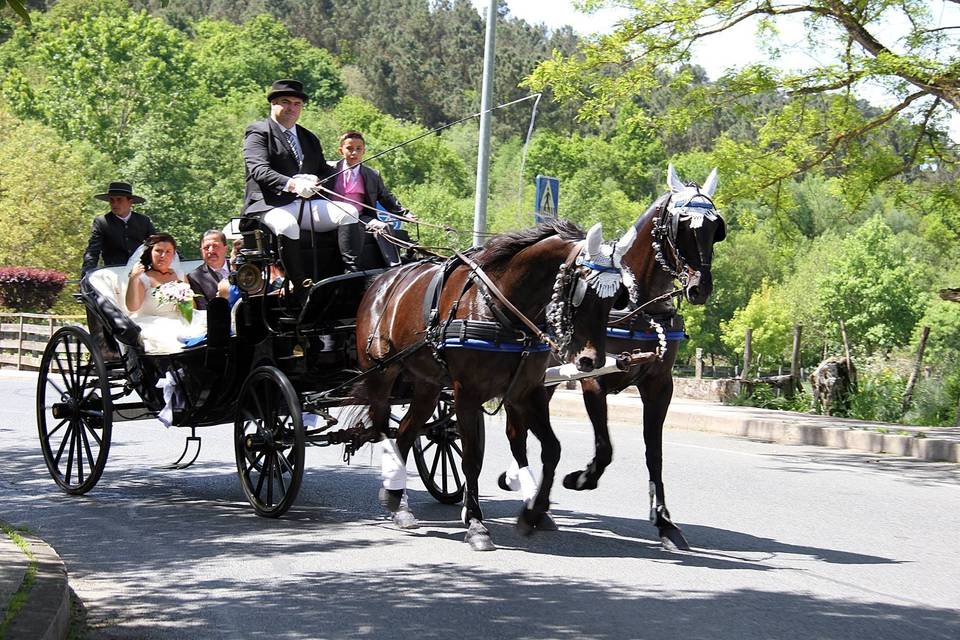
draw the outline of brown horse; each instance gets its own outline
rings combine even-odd
[[[673,303],[673,294],[680,295],[692,304],[705,304],[712,291],[711,264],[714,244],[725,238],[725,224],[710,200],[717,186],[716,170],[712,171],[703,187],[682,184],[670,165],[667,170],[670,192],[659,198],[634,224],[638,237],[621,259],[625,285],[630,293],[626,311],[612,311],[607,335],[609,351],[613,353],[629,352],[638,349],[647,352],[659,351],[659,358],[631,367],[629,371],[580,380],[586,409],[594,429],[595,457],[584,469],[568,474],[563,481],[564,488],[578,490],[594,489],[612,458],[613,451],[608,429],[606,396],[636,384],[643,403],[643,431],[650,484],[650,520],[657,527],[663,546],[668,549],[690,549],[680,530],[672,521],[666,505],[662,474],[662,428],[673,394],[672,369],[684,331],[683,321]],[[516,463],[500,477],[500,487],[524,490],[521,484],[529,470],[527,466],[525,433],[510,423],[508,413],[508,434]]]
[[[521,511],[517,525],[524,534],[531,533],[549,507],[549,497],[561,447],[551,428],[543,374],[549,353],[541,344],[547,340],[563,360],[575,363],[580,370],[591,371],[604,356],[606,318],[621,284],[620,272],[612,267],[609,247],[603,248],[600,224],[586,235],[573,224],[559,221],[523,231],[494,236],[474,257],[443,264],[421,262],[385,272],[374,281],[361,302],[357,317],[357,346],[360,365],[367,373],[353,392],[368,405],[373,427],[387,438],[391,394],[398,377],[412,388],[409,410],[399,424],[396,448],[388,439],[384,451],[384,484],[380,497],[400,527],[417,526],[404,498],[406,457],[421,427],[433,413],[444,386],[452,388],[462,448],[462,468],[465,480],[463,523],[469,527],[465,539],[475,551],[495,548],[484,525],[477,485],[482,462],[482,403],[500,396],[508,410],[517,413],[541,442],[544,473],[536,498]],[[550,339],[535,328],[546,321],[555,334]],[[497,344],[504,350],[479,350],[476,343]],[[629,247],[619,244],[613,249],[622,254]],[[518,322],[521,314],[536,326]]]

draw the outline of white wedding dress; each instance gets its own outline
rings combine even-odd
[[[147,291],[141,308],[129,316],[141,327],[141,337],[146,352],[150,354],[165,354],[178,352],[184,350],[184,341],[204,335],[206,331],[206,311],[194,309],[191,323],[186,322],[174,303],[159,303],[154,294],[156,287],[150,286],[150,281],[146,274],[140,274],[140,280]]]

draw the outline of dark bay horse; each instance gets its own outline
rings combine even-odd
[[[494,236],[480,252],[455,262],[412,264],[385,272],[373,282],[361,302],[357,317],[357,349],[361,368],[368,372],[353,391],[356,397],[368,405],[373,427],[387,438],[391,392],[399,375],[413,388],[408,411],[399,424],[396,446],[386,439],[382,499],[400,527],[417,526],[404,499],[406,457],[419,431],[434,410],[444,386],[452,388],[462,448],[462,466],[465,482],[463,521],[468,528],[465,540],[477,551],[495,548],[482,521],[477,485],[482,462],[482,448],[478,440],[483,402],[500,396],[510,411],[517,413],[542,443],[543,478],[534,501],[523,508],[517,523],[523,533],[531,533],[549,506],[549,497],[561,447],[551,428],[543,372],[552,349],[583,371],[590,371],[604,359],[607,316],[622,282],[608,255],[601,255],[602,232],[598,224],[586,235],[572,223],[559,221],[523,231]],[[468,347],[470,337],[487,336],[487,343],[505,343],[501,350],[483,350]],[[546,322],[552,329],[553,339],[535,329]],[[618,243],[612,250],[623,254],[629,247]],[[534,325],[521,324],[520,313]],[[551,351],[542,348],[544,342],[551,343]]]
[[[666,504],[662,473],[662,428],[673,393],[672,369],[684,331],[683,321],[673,302],[674,292],[693,304],[705,304],[712,291],[711,264],[714,244],[725,238],[725,224],[715,209],[711,198],[717,186],[717,172],[713,170],[702,187],[680,182],[671,164],[668,168],[669,192],[661,197],[634,223],[637,239],[621,258],[624,283],[629,292],[629,302],[625,311],[612,311],[607,337],[608,351],[615,354],[639,349],[645,352],[659,352],[660,357],[632,367],[628,371],[580,380],[585,406],[594,429],[595,457],[584,469],[568,474],[563,481],[564,487],[576,490],[594,489],[612,458],[613,451],[608,429],[606,395],[636,385],[643,402],[643,432],[649,480],[651,522],[657,527],[663,546],[668,549],[690,549],[680,530],[671,520]],[[512,429],[518,437],[510,442],[516,463],[500,478],[502,488],[521,488],[517,478],[527,472],[525,434],[508,425],[508,437]]]

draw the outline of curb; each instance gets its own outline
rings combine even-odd
[[[18,532],[21,537],[25,539],[36,564],[37,571],[26,601],[6,630],[5,640],[62,640],[66,638],[69,630],[71,613],[71,601],[66,569],[62,560],[55,550],[42,540],[31,534]]]
[[[675,399],[668,412],[664,428],[720,433],[784,444],[821,446],[849,449],[871,453],[910,457],[928,461],[960,462],[960,441],[928,436],[930,430],[898,425],[883,425],[853,420],[744,407],[731,407],[711,403],[691,402]],[[642,413],[639,408],[643,404],[637,395],[608,395],[608,420],[614,423],[640,425]],[[552,414],[588,420],[580,392],[559,390],[553,397],[550,408]],[[878,427],[893,430],[913,431],[913,435],[885,433],[869,429]]]

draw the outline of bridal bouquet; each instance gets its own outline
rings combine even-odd
[[[159,306],[168,303],[175,304],[179,312],[186,322],[192,322],[193,310],[193,299],[195,295],[190,286],[186,283],[178,281],[173,281],[162,284],[154,290],[153,294],[157,300]]]

